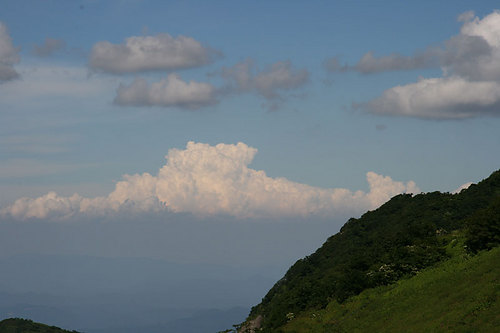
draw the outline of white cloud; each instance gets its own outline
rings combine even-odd
[[[464,184],[459,187],[452,192],[452,194],[457,194],[461,192],[461,191],[470,187],[473,183],[472,182],[468,182]]]
[[[229,68],[223,68],[222,75],[228,82],[228,86],[226,89],[230,92],[236,92],[240,93],[247,92],[254,92],[264,97],[275,106],[277,101],[285,99],[285,92],[296,89],[304,85],[309,80],[309,74],[307,70],[303,69],[294,69],[290,61],[279,61],[269,66],[261,71],[256,70],[252,60],[248,59]]]
[[[47,37],[43,43],[39,45],[35,45],[33,49],[33,53],[41,57],[47,57],[51,55],[56,52],[65,48],[66,44],[64,40]]]
[[[500,21],[500,14],[495,11],[481,20],[474,16],[472,12],[468,12],[459,16],[459,21],[463,22],[460,34],[456,35],[440,44],[427,47],[425,50],[418,52],[411,56],[407,56],[395,53],[385,56],[375,56],[373,51],[368,52],[353,66],[348,65],[340,66],[337,56],[325,61],[325,69],[331,72],[344,71],[356,71],[363,74],[371,74],[390,71],[398,71],[442,67],[445,73],[458,74],[464,74],[468,77],[480,77],[479,72],[490,77],[492,73],[479,68],[489,63],[498,63],[498,49],[500,45],[498,41]],[[490,70],[499,73],[497,66],[491,66]]]
[[[421,79],[416,83],[393,87],[385,91],[382,96],[365,104],[360,104],[356,106],[365,108],[374,113],[390,115],[408,116],[432,119],[453,119],[468,118],[483,115],[500,115],[500,83],[492,81],[469,81],[456,75],[452,77],[442,78]]]
[[[355,105],[373,113],[416,117],[432,119],[457,119],[488,115],[493,116],[500,116],[500,12],[495,11],[482,19],[475,17],[469,12],[458,17],[463,23],[460,34],[446,41],[443,48],[430,48],[419,56],[409,57],[394,55],[378,58],[374,58],[370,52],[353,68],[358,71],[368,73],[382,71],[430,67],[433,63],[441,65],[444,76],[438,78],[420,79],[418,82],[391,88],[385,91],[382,96],[367,103]]]
[[[457,17],[457,21],[461,22],[465,22],[469,21],[473,19],[475,15],[474,11],[467,11],[461,14]]]
[[[18,181],[11,183],[6,183],[4,182],[0,183],[0,207],[6,207],[18,199],[24,197],[36,197],[41,196],[47,193],[47,184],[39,183],[34,184],[25,182]],[[75,179],[72,183],[58,184],[54,184],[50,186],[52,192],[56,192],[63,197],[70,196],[76,192],[81,196],[101,196],[110,192],[114,187],[112,183],[108,184],[96,183],[80,183],[78,179]]]
[[[19,219],[55,217],[63,218],[76,214],[102,215],[120,211],[145,212],[164,210],[175,212],[187,212],[202,216],[222,214],[243,218],[262,217],[287,217],[315,215],[319,216],[354,215],[376,208],[396,194],[420,192],[414,182],[402,183],[369,171],[366,176],[370,188],[368,192],[356,191],[340,188],[323,189],[290,181],[284,178],[270,178],[261,170],[255,170],[248,167],[257,152],[255,148],[250,147],[243,143],[210,145],[201,143],[189,142],[185,150],[171,149],[166,157],[168,162],[161,168],[156,176],[145,173],[141,175],[126,175],[123,180],[117,183],[114,191],[105,197],[84,198],[76,194],[70,197],[61,197],[52,192],[35,199],[23,198],[19,199],[9,206],[2,209],[2,213]]]
[[[213,59],[216,52],[202,45],[201,43],[190,37],[182,36],[175,38],[166,33],[155,36],[135,36],[127,38],[123,44],[113,44],[107,41],[102,41],[95,44],[92,49],[90,57],[89,64],[92,69],[116,74],[138,72],[157,70],[176,70],[184,68],[189,68],[201,66],[210,63]]]
[[[468,76],[473,77],[477,77],[479,68],[476,67],[482,62],[498,62],[498,54],[482,36],[476,35],[469,35],[462,33],[447,40],[438,46],[432,46],[411,56],[407,56],[396,53],[384,56],[375,56],[373,51],[367,52],[354,66],[346,65],[340,66],[337,56],[325,61],[325,69],[330,72],[341,72],[354,71],[364,74],[372,74],[393,71],[403,71],[420,69],[435,68],[441,67],[445,73],[452,73],[459,74],[462,72]],[[491,73],[484,72],[483,74],[491,75]]]
[[[19,49],[14,47],[6,26],[4,23],[0,22],[0,82],[5,81],[11,80],[20,76],[13,66],[20,62]]]
[[[468,46],[467,50],[471,50],[468,53],[475,56],[462,57],[461,61],[452,62],[444,68],[446,73],[451,72],[465,77],[472,80],[489,80],[500,81],[500,12],[496,11],[481,19],[477,17],[471,18],[463,23],[459,37],[464,35],[470,39],[481,40],[487,46],[480,47],[477,42]],[[460,48],[455,48],[460,51]]]
[[[75,211],[78,211],[82,198],[76,194],[70,197],[60,197],[53,191],[35,199],[25,198],[18,199],[15,203],[6,210],[2,210],[2,212],[7,211],[12,217],[24,219],[31,218],[37,218],[60,217],[64,218],[73,215]]]
[[[478,36],[482,37],[492,46],[496,47],[500,47],[500,11],[495,11],[481,19],[467,13],[466,17],[462,15],[458,17],[465,21],[461,29],[461,33],[465,35],[474,36]]]
[[[215,104],[217,102],[215,96],[215,88],[208,83],[196,82],[195,81],[185,82],[177,74],[169,74],[167,78],[149,85],[145,79],[141,78],[136,78],[129,86],[120,83],[114,103],[123,106],[148,106],[177,107],[190,109],[194,109]]]

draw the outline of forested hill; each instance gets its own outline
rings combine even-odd
[[[264,332],[271,332],[287,323],[292,318],[312,309],[321,309],[333,301],[341,303],[369,288],[390,284],[400,279],[415,275],[423,269],[448,259],[450,254],[445,249],[451,241],[457,241],[450,235],[459,233],[465,237],[464,242],[467,252],[472,254],[480,250],[492,248],[500,244],[500,169],[486,179],[457,194],[435,192],[415,195],[405,194],[396,196],[378,209],[368,212],[358,219],[352,218],[341,228],[340,232],[331,237],[313,254],[297,261],[263,298],[261,303],[253,308],[247,322],[256,318]]]
[[[0,333],[80,333],[76,331],[68,331],[54,326],[50,326],[43,324],[37,323],[30,320],[18,318],[11,318],[0,321]]]

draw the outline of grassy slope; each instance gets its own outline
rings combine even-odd
[[[17,318],[11,318],[0,321],[0,333],[79,333],[75,331],[70,331],[64,330],[54,326],[50,326],[43,324],[37,323],[30,320]]]
[[[449,257],[444,255],[443,248],[450,241],[442,236],[457,232],[463,233],[469,229],[467,245],[474,251],[473,245],[480,249],[486,244],[488,248],[500,245],[500,223],[499,219],[500,199],[500,169],[486,179],[456,195],[436,192],[417,195],[398,195],[376,210],[368,212],[358,219],[350,219],[337,234],[332,236],[313,254],[297,261],[266,295],[260,304],[253,307],[247,321],[263,316],[263,332],[274,332],[287,323],[288,314],[294,312],[296,317],[316,309],[324,308],[333,300],[343,302],[365,290],[394,283],[401,278],[405,278],[445,260]]]
[[[433,332],[497,332],[500,325],[500,247],[471,257],[463,252],[460,242],[458,246],[449,249],[453,257],[435,267],[427,269],[412,278],[400,280],[396,284],[366,290],[359,295],[352,297],[342,304],[333,301],[323,310],[311,310],[292,320],[279,331],[286,332]]]

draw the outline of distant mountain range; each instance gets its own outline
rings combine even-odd
[[[274,278],[257,274],[249,268],[207,264],[182,264],[146,258],[109,258],[68,255],[41,255],[31,254],[0,258],[0,319],[18,317],[89,333],[135,333],[139,332],[158,333],[187,333],[214,332],[245,318],[252,303],[259,299],[257,295],[269,289],[278,274],[273,273]],[[200,326],[207,329],[200,331]]]
[[[245,323],[239,326],[239,332],[367,332],[376,327],[385,332],[457,331],[465,331],[484,323],[477,331],[489,332],[487,327],[500,327],[500,286],[498,278],[500,274],[500,253],[497,249],[487,256],[482,253],[500,245],[500,171],[496,171],[488,178],[456,194],[435,192],[415,195],[405,194],[396,196],[378,209],[366,213],[358,219],[351,218],[339,232],[331,237],[313,254],[297,261],[252,310]],[[407,326],[391,326],[392,322],[400,319],[390,313],[399,313],[393,309],[383,314],[379,313],[377,322],[359,307],[374,310],[372,304],[378,304],[380,309],[391,309],[387,302],[389,298],[393,304],[400,304],[415,317],[427,322],[424,302],[431,302],[428,306],[436,315],[427,316],[435,321],[429,326]],[[432,285],[440,285],[456,303],[451,302],[442,293],[414,299],[415,303],[409,305],[404,295],[399,299],[390,298],[391,293],[399,293],[398,285],[418,283],[421,290],[433,290]],[[481,281],[481,274],[466,274],[465,266],[477,272],[483,270],[497,272],[495,279]],[[441,268],[451,270],[458,274],[458,280],[451,279],[443,285]],[[467,286],[480,285],[478,289],[470,288],[470,293],[454,298],[464,292],[463,288],[455,290],[453,285],[461,283],[468,290]],[[467,309],[451,317],[446,315],[462,307]],[[474,266],[472,258],[485,263]],[[347,322],[357,320],[360,324],[356,326]],[[466,306],[478,308],[473,312]],[[466,316],[475,316],[477,322]]]

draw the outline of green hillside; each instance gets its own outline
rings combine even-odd
[[[435,267],[423,271],[410,279],[403,279],[394,284],[366,290],[359,295],[349,298],[345,303],[331,302],[325,309],[307,311],[300,316],[289,321],[280,332],[298,333],[303,332],[431,332],[497,332],[500,325],[500,247],[475,256],[459,255]]]
[[[487,179],[457,194],[435,192],[415,195],[398,195],[376,210],[368,212],[358,219],[350,219],[337,234],[331,237],[313,254],[296,262],[250,313],[249,320],[259,318],[260,325],[264,332],[278,332],[283,325],[300,320],[294,319],[336,305],[342,308],[353,302],[355,296],[366,290],[402,282],[413,276],[419,276],[429,268],[444,262],[453,262],[454,258],[449,250],[452,242],[457,242],[456,235],[464,235],[463,244],[470,255],[484,249],[491,249],[500,243],[500,171],[496,171]]]
[[[64,330],[54,326],[49,326],[44,324],[36,323],[30,320],[18,318],[11,318],[0,321],[0,333],[79,333],[76,331],[70,331]]]

